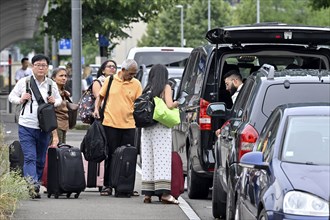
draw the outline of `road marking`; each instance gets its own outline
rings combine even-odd
[[[200,220],[200,218],[198,216],[185,200],[180,196],[178,199],[180,203],[179,204],[179,205],[182,210],[186,215],[189,219],[190,220]]]
[[[200,219],[196,213],[186,201],[180,196],[178,199],[179,201],[179,206],[181,209],[186,215],[189,219],[190,220],[200,220]],[[141,175],[142,175],[142,171],[141,167],[137,164],[136,169],[137,172]]]

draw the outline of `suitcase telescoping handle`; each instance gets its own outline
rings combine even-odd
[[[60,144],[58,144],[58,148],[72,148],[72,146],[62,143]]]

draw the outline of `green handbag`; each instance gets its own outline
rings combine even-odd
[[[180,123],[180,115],[179,110],[178,108],[170,109],[169,109],[164,101],[160,98],[156,96],[154,98],[155,107],[154,110],[153,119],[166,126],[170,128],[171,128]]]

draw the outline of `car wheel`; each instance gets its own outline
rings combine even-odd
[[[208,197],[209,189],[209,180],[204,178],[202,178],[196,174],[192,168],[192,166],[190,162],[190,157],[189,155],[187,162],[187,185],[188,197],[191,199],[205,199]]]
[[[234,220],[235,218],[235,198],[233,190],[231,189],[232,185],[230,177],[229,177],[227,181],[228,190],[227,191],[226,208],[226,220]]]
[[[214,173],[213,180],[212,203],[212,210],[214,218],[224,218],[226,214],[226,203],[225,201],[226,197],[226,193],[223,189],[222,185],[220,181],[220,176],[218,172],[218,171],[217,167]]]
[[[267,215],[265,209],[262,209],[258,217],[258,220],[268,220],[268,216]]]

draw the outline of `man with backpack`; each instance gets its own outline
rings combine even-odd
[[[23,174],[30,183],[34,185],[34,188],[30,190],[30,196],[33,198],[40,198],[39,189],[40,191],[40,183],[44,166],[46,154],[50,139],[51,132],[46,132],[40,129],[38,117],[38,109],[39,105],[35,95],[30,88],[32,79],[34,81],[45,103],[53,104],[55,107],[61,105],[62,99],[58,91],[56,83],[54,83],[46,77],[48,72],[49,59],[46,55],[38,54],[32,58],[33,69],[32,67],[33,75],[22,78],[18,81],[8,97],[8,99],[11,103],[18,104],[22,104],[22,108],[18,122],[18,135],[24,156]]]

